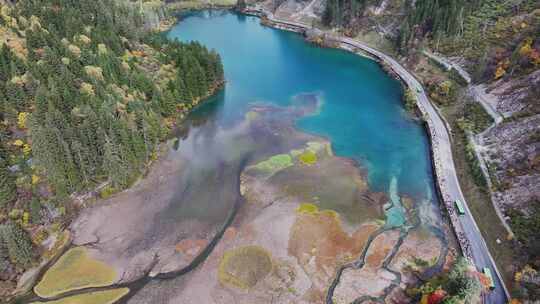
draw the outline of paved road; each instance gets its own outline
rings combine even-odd
[[[500,274],[474,219],[471,214],[459,184],[451,150],[451,141],[448,131],[442,118],[427,97],[420,82],[393,58],[358,41],[348,38],[340,37],[336,38],[343,43],[363,50],[377,57],[388,64],[417,96],[418,104],[428,123],[432,134],[433,152],[436,165],[437,179],[446,204],[453,207],[453,202],[457,199],[463,202],[466,209],[466,214],[458,217],[454,225],[457,233],[462,232],[470,245],[463,249],[465,254],[471,257],[476,267],[480,270],[486,267],[491,269],[496,289],[483,295],[484,303],[495,304],[508,303],[508,295]],[[310,27],[306,25],[290,21],[279,20],[261,11],[271,21],[305,29]]]

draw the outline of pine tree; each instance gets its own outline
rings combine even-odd
[[[3,273],[8,271],[10,265],[9,258],[9,253],[6,241],[4,239],[1,233],[0,234],[0,273]]]
[[[113,187],[117,187],[121,188],[126,186],[128,184],[129,176],[128,170],[126,165],[123,160],[120,156],[120,149],[118,145],[108,136],[107,136],[105,140],[104,153],[104,167],[108,174],[111,180]]]
[[[10,202],[16,198],[16,188],[14,179],[11,174],[9,170],[5,161],[0,158],[0,208],[6,205]]]
[[[41,204],[39,200],[35,195],[30,202],[30,215],[31,221],[33,224],[37,224],[41,222]]]
[[[9,259],[15,264],[20,266],[27,267],[31,264],[34,258],[33,245],[29,235],[22,227],[21,225],[15,222],[11,221],[10,222],[0,225],[0,238],[4,240],[8,250]]]

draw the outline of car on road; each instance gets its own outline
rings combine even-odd
[[[465,210],[463,206],[463,203],[458,199],[454,201],[455,206],[459,215],[463,215],[465,214]]]

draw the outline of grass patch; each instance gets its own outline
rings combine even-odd
[[[40,282],[34,288],[35,293],[41,297],[48,298],[62,294],[66,292],[83,288],[94,287],[99,287],[111,285],[116,279],[117,275],[115,270],[111,267],[100,261],[90,258],[83,247],[75,247],[66,252],[45,274]]]
[[[271,175],[277,172],[293,165],[292,158],[289,154],[280,154],[270,157],[270,158],[255,165],[254,168],[263,172]]]
[[[58,300],[47,302],[34,302],[30,304],[45,304],[43,303],[52,304],[110,304],[114,303],[124,296],[129,292],[129,288],[118,288],[120,289],[115,289],[104,291],[87,293],[68,297]]]
[[[244,246],[232,250],[226,251],[218,267],[218,279],[222,284],[246,290],[253,287],[268,275],[272,270],[273,266],[270,254],[263,248],[258,246]]]

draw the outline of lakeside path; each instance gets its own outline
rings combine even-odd
[[[429,131],[437,184],[461,248],[464,255],[471,260],[480,272],[484,267],[492,270],[493,277],[496,288],[492,291],[483,294],[484,303],[497,304],[507,303],[510,297],[502,278],[468,206],[459,184],[452,154],[450,135],[441,116],[429,100],[420,82],[399,63],[391,57],[365,44],[350,38],[332,36],[332,39],[341,43],[341,47],[349,50],[352,46],[370,54],[389,66],[416,95],[417,105],[423,116]],[[275,24],[277,28],[299,32],[303,32],[311,27],[301,23],[277,19],[272,15],[260,9],[253,9],[247,8],[244,13],[267,18],[267,20]],[[461,200],[466,210],[465,215],[458,216],[454,206],[454,200]]]

